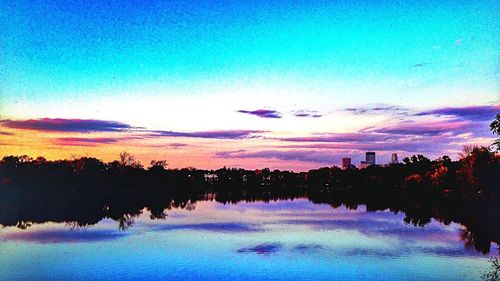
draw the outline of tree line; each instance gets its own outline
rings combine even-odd
[[[152,219],[164,219],[168,210],[174,208],[194,209],[198,200],[215,200],[222,203],[230,203],[305,198],[317,204],[328,204],[334,208],[342,206],[354,209],[365,204],[368,211],[388,210],[406,213],[405,222],[421,227],[434,219],[446,224],[456,222],[464,226],[461,236],[465,244],[485,253],[489,252],[492,241],[500,245],[500,229],[496,226],[500,220],[500,158],[498,140],[490,147],[466,146],[458,162],[447,156],[432,160],[422,155],[415,155],[404,159],[402,163],[358,169],[341,170],[337,167],[325,167],[299,173],[269,169],[251,170],[224,167],[216,170],[205,170],[193,168],[169,169],[165,160],[152,161],[146,168],[127,152],[121,153],[119,159],[108,163],[92,157],[84,157],[66,160],[49,161],[42,157],[32,158],[28,156],[7,156],[0,160],[0,225],[27,228],[32,224],[49,221],[70,223],[75,226],[85,226],[95,224],[104,218],[111,218],[117,221],[122,230],[134,224],[134,219],[145,210],[149,211]],[[498,135],[500,130],[500,113],[491,125],[492,131]]]

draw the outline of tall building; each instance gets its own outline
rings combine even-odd
[[[349,169],[351,166],[351,158],[342,158],[342,169],[345,170]]]
[[[375,152],[366,152],[366,162],[367,162],[372,165],[375,165],[376,163],[376,159]]]
[[[391,158],[391,164],[395,164],[398,163],[398,157],[397,153],[392,153]]]
[[[375,152],[366,152],[365,159],[366,157],[365,161],[361,161],[360,164],[360,168],[366,168],[372,165],[375,165],[376,163],[376,159]]]

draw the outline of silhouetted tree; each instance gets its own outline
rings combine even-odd
[[[497,113],[496,117],[492,122],[490,125],[490,128],[492,132],[498,136],[500,136],[500,113]],[[500,137],[494,141],[493,146],[496,146],[496,151],[500,151]]]

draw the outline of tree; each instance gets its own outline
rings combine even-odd
[[[490,128],[493,134],[500,136],[500,113],[497,113],[496,117],[492,122],[490,125]],[[492,145],[495,146],[496,146],[496,151],[500,151],[500,138],[497,138]]]
[[[460,168],[457,172],[467,186],[472,192],[476,193],[478,197],[482,197],[486,195],[493,195],[499,192],[499,187],[498,182],[500,182],[500,178],[498,173],[498,169],[500,166],[500,157],[486,147],[472,146],[465,146],[460,159]]]
[[[134,156],[127,152],[121,152],[120,154],[120,158],[119,162],[121,166],[129,166],[135,168],[142,168],[142,164],[138,161],[136,160],[135,156]]]
[[[165,160],[153,160],[150,162],[150,166],[149,169],[157,169],[166,170],[167,166],[168,166],[168,162]]]

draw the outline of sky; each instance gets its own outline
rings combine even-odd
[[[266,167],[302,171],[323,166],[339,165],[342,157],[351,157],[356,165],[363,159],[365,151],[376,151],[378,164],[388,162],[392,152],[401,157],[422,153],[431,158],[448,155],[456,159],[465,144],[489,145],[495,139],[488,126],[500,109],[500,36],[500,5],[495,1],[186,1],[0,1],[0,156],[25,154],[53,159],[90,156],[109,161],[116,159],[121,151],[129,151],[146,165],[152,160],[167,160],[172,168],[193,167],[210,169],[226,166],[254,169]]]

